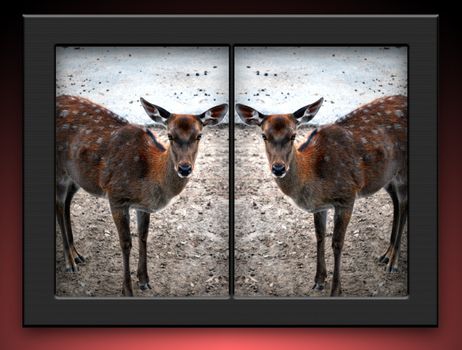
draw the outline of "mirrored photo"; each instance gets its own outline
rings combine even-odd
[[[408,294],[407,237],[408,194],[407,125],[407,47],[235,47],[235,292],[237,296],[322,297],[329,296],[364,297],[402,297]]]
[[[228,47],[64,47],[56,47],[56,295],[60,297],[109,297],[132,296],[149,297],[228,296],[229,182],[228,114],[229,52]]]

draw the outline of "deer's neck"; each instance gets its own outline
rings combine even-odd
[[[165,153],[166,161],[165,159],[166,170],[163,177],[162,181],[165,191],[168,196],[173,197],[179,194],[185,187],[188,181],[188,178],[181,178],[178,174],[175,168],[173,157],[173,152],[169,146]]]
[[[291,159],[289,165],[289,169],[283,178],[276,178],[276,182],[283,193],[293,198],[297,197],[305,186],[309,186],[313,179],[313,169],[312,165],[314,157],[313,152],[300,152],[293,146]]]

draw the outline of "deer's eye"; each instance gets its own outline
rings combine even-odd
[[[170,134],[167,135],[167,136],[170,141],[173,140],[173,136]]]
[[[198,134],[197,138],[195,139],[200,140],[202,138],[202,134]]]
[[[294,141],[296,137],[295,133],[294,135],[292,135],[290,139],[293,141],[293,139]]]
[[[267,139],[267,138],[265,134],[261,134],[262,138],[262,139],[266,141]]]

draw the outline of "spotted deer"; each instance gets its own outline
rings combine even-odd
[[[69,96],[58,96],[56,102],[56,213],[62,236],[66,271],[77,271],[77,265],[85,260],[75,248],[70,219],[70,206],[74,195],[80,187],[94,196],[107,197],[118,234],[123,256],[123,296],[133,296],[129,262],[132,244],[129,223],[129,209],[136,209],[139,240],[139,257],[137,274],[141,291],[150,288],[147,270],[146,244],[151,213],[159,211],[184,189],[193,170],[203,127],[217,124],[222,121],[228,109],[228,105],[224,104],[214,107],[199,115],[187,114],[173,114],[140,98],[141,103],[149,117],[156,123],[166,127],[169,140],[168,146],[161,143],[147,127],[131,124],[102,106],[84,98]]]
[[[341,256],[346,230],[352,214],[354,203],[357,197],[368,196],[383,188],[389,193],[394,206],[392,230],[389,247],[379,259],[381,263],[386,263],[388,272],[397,271],[401,237],[406,221],[408,209],[407,186],[407,99],[403,96],[392,96],[374,100],[368,104],[360,107],[332,124],[321,126],[311,131],[304,143],[295,146],[296,128],[312,120],[322,105],[323,98],[290,114],[275,114],[265,115],[250,107],[240,104],[235,105],[237,112],[244,123],[261,127],[270,169],[280,190],[292,199],[298,207],[314,214],[315,231],[317,240],[317,264],[314,289],[322,290],[326,279],[325,252],[326,215],[329,208],[334,208],[334,225],[332,243],[334,258],[334,272],[330,296],[342,295],[340,274]]]

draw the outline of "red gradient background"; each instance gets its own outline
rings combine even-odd
[[[128,2],[112,1],[91,2],[86,0],[55,4],[44,1],[32,6],[24,6],[2,16],[1,27],[2,42],[1,61],[1,122],[0,127],[1,175],[0,277],[0,349],[47,349],[86,350],[107,348],[112,350],[133,348],[196,349],[212,348],[217,349],[305,349],[310,348],[375,349],[462,349],[462,276],[460,267],[462,238],[460,206],[462,196],[460,182],[462,177],[461,136],[462,116],[460,104],[460,85],[462,56],[459,50],[456,30],[459,19],[450,15],[457,10],[422,6],[418,8],[396,1],[374,4],[369,2],[348,4],[339,1],[319,4],[301,3],[294,0],[277,1],[267,0],[264,6],[248,1],[243,3],[193,2],[170,0],[159,4],[134,0]],[[440,90],[439,139],[439,328],[279,328],[275,329],[253,328],[113,328],[22,328],[22,202],[22,167],[22,26],[21,13],[127,13],[148,14],[171,13],[336,13],[440,13]]]

